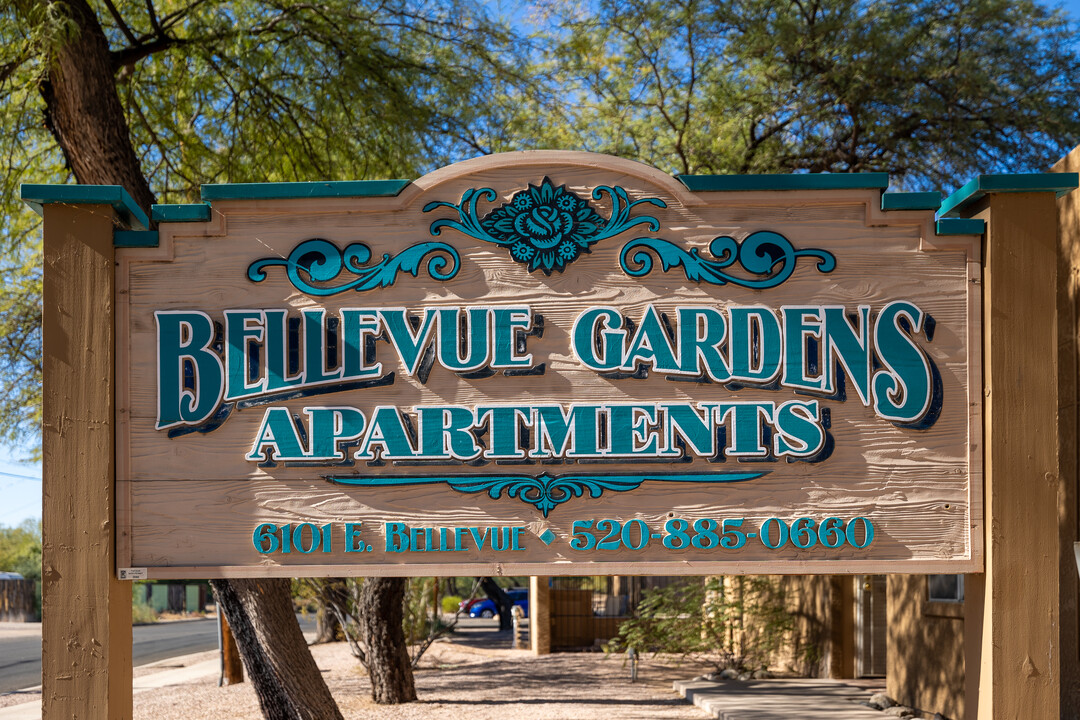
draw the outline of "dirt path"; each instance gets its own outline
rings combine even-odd
[[[704,712],[690,705],[671,690],[672,680],[688,679],[704,671],[700,666],[646,660],[639,665],[639,682],[631,684],[630,671],[623,658],[593,653],[564,653],[534,658],[529,652],[472,647],[441,641],[426,654],[416,680],[420,702],[402,706],[379,706],[370,701],[370,687],[365,673],[343,643],[311,647],[314,656],[345,717],[378,720],[564,720],[604,719],[703,720]],[[134,699],[135,720],[160,720],[165,717],[261,720],[257,702],[249,683],[219,689],[214,679],[137,694]]]

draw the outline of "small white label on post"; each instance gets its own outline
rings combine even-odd
[[[147,578],[147,568],[120,568],[118,571],[118,579],[123,580],[142,580]]]

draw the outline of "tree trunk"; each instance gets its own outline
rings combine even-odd
[[[122,185],[131,194],[136,203],[147,212],[155,200],[132,146],[129,127],[116,88],[116,68],[105,36],[93,10],[85,0],[70,0],[55,4],[74,21],[78,31],[57,49],[56,56],[40,86],[40,93],[46,105],[45,123],[57,140],[78,183],[89,184]]]
[[[296,620],[291,598],[291,582],[285,579],[230,580],[211,580],[212,585],[243,656],[247,674],[256,692],[263,715],[268,720],[296,720],[341,719],[341,714],[310,653]]]
[[[186,609],[186,586],[173,583],[167,584],[167,611],[174,613],[183,613]]]
[[[499,609],[499,617],[500,631],[512,631],[512,611],[513,603],[507,594],[489,577],[485,577],[481,579],[481,586],[487,596]]]
[[[316,637],[314,641],[315,644],[329,643],[337,641],[340,628],[340,623],[335,613],[322,603],[319,603],[316,612]]]
[[[218,604],[219,617],[218,621],[220,625],[222,646],[223,672],[222,683],[227,686],[244,682],[243,668],[242,661],[234,636],[219,602]]]
[[[359,599],[359,607],[362,637],[367,649],[367,662],[372,688],[372,697],[375,702],[383,704],[398,704],[417,700],[414,678],[403,629],[405,578],[366,578],[363,583]]]
[[[87,0],[36,0],[45,13],[61,12],[70,18],[76,30],[57,47],[38,88],[44,103],[44,121],[61,148],[78,184],[121,185],[147,214],[155,200],[136,155],[116,83],[119,67],[96,15]],[[212,585],[234,634],[266,718],[341,718],[340,714],[310,654],[292,610],[289,587],[287,580],[254,581],[244,580],[232,581],[216,580]],[[401,626],[403,585],[395,594],[398,611],[387,641],[398,643],[394,651],[408,658]],[[386,648],[368,664],[378,669],[380,659],[394,654]],[[410,667],[408,677],[408,700],[416,699]],[[388,621],[377,612],[371,612],[371,625]],[[373,594],[373,607],[388,599]]]

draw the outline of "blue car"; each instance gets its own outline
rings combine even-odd
[[[470,617],[477,618],[492,618],[498,614],[498,609],[495,603],[486,598],[472,604],[468,611]],[[522,608],[524,617],[528,617],[529,609],[528,590],[509,590],[505,591],[512,601],[514,605]]]

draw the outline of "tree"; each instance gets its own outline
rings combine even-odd
[[[512,628],[512,612],[513,602],[505,591],[490,577],[482,577],[480,580],[480,586],[491,601],[498,608],[498,612],[500,627],[500,631],[510,631]]]
[[[536,136],[540,145],[593,150],[637,159],[677,174],[887,171],[909,188],[948,189],[979,172],[1044,170],[1080,141],[1080,60],[1077,56],[1078,34],[1061,11],[1027,0],[916,0],[900,3],[883,0],[750,0],[598,0],[586,9],[576,2],[552,2],[548,19],[548,67],[562,93],[505,108],[507,129],[477,144],[490,150],[515,149],[520,137]]]
[[[354,656],[368,669],[372,684],[372,699],[379,703],[401,703],[416,699],[413,672],[422,657],[435,641],[453,632],[461,612],[460,607],[449,622],[443,621],[437,608],[431,604],[438,578],[308,578],[297,583],[304,596],[318,599],[323,607],[334,617]],[[478,581],[471,592],[474,596],[479,587]],[[387,585],[400,585],[402,589],[393,588],[387,589]],[[405,601],[398,601],[399,594]]]
[[[264,717],[268,720],[316,720],[342,717],[309,651],[295,618],[290,591],[290,581],[286,579],[230,580],[212,580],[211,584],[233,633],[256,691]],[[277,687],[279,683],[297,687]]]
[[[40,246],[33,217],[15,204],[20,181],[123,184],[140,205],[197,200],[200,183],[411,176],[466,155],[532,147],[582,148],[634,158],[680,174],[885,170],[910,187],[951,186],[976,171],[1043,168],[1080,139],[1080,77],[1076,33],[1061,14],[1027,0],[918,0],[898,4],[880,0],[735,0],[725,3],[684,0],[597,0],[587,6],[563,0],[545,2],[534,46],[462,0],[325,0],[302,4],[286,0],[12,0],[0,7],[0,166],[6,258],[0,296],[0,433],[9,439],[35,435],[40,418]],[[257,626],[261,614],[257,593],[246,616]],[[395,583],[377,583],[389,593],[401,592]]]
[[[17,219],[3,230],[11,258],[0,304],[0,330],[5,330],[1,407],[14,407],[0,422],[9,439],[33,434],[40,419],[40,277],[41,249],[34,223],[13,207],[15,186],[30,172],[35,182],[74,179],[77,183],[122,185],[146,211],[155,201],[178,202],[196,200],[201,183],[223,182],[412,176],[453,154],[446,129],[475,116],[496,77],[513,76],[504,60],[509,33],[457,0],[423,3],[334,0],[303,4],[279,0],[167,0],[121,3],[110,0],[15,0],[0,9],[0,154],[4,163],[4,216]],[[340,717],[292,619],[288,581],[220,581],[214,586],[238,641],[266,717],[309,717],[302,708],[314,708],[318,717]],[[369,600],[373,606],[401,606],[401,584],[373,584]],[[377,660],[403,651],[400,632],[375,635]]]
[[[41,522],[37,520],[27,520],[15,527],[0,527],[0,572],[17,572],[28,580],[39,580],[41,573]]]

